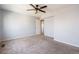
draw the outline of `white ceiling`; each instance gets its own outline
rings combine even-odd
[[[25,14],[34,15],[34,16],[39,15],[39,16],[44,14],[45,15],[51,14],[53,11],[60,9],[68,5],[66,4],[41,4],[43,5],[47,5],[47,8],[43,9],[44,11],[45,9],[46,13],[43,13],[39,12],[39,14],[35,14],[35,11],[27,11],[27,9],[33,9],[30,5],[26,4],[27,5],[23,4],[4,4],[2,5],[1,5],[3,9],[11,11]],[[40,4],[40,6],[41,6],[41,5]]]

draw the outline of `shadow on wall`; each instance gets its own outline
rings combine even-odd
[[[0,10],[0,42],[3,38],[3,17],[2,10]]]

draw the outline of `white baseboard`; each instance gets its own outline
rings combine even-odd
[[[2,40],[0,41],[5,41],[12,40],[24,38],[30,38],[28,37],[33,36],[35,35],[30,35],[28,36],[22,36],[10,37],[5,38]]]
[[[55,41],[59,42],[70,45],[76,47],[78,47],[79,49],[79,45],[73,44],[66,42],[58,40],[55,39]]]

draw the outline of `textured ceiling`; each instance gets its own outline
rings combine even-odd
[[[0,6],[3,7],[1,8],[9,11],[21,13],[25,14],[34,15],[34,16],[39,15],[39,16],[42,15],[48,15],[53,13],[53,11],[60,9],[61,9],[66,6],[68,5],[66,4],[42,4],[39,6],[45,5],[49,6],[48,7],[44,9],[42,9],[46,11],[46,13],[42,13],[40,12],[37,14],[35,14],[35,11],[27,11],[27,9],[33,9],[30,5],[26,4],[4,4]]]

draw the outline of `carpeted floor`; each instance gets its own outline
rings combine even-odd
[[[22,38],[14,40],[10,40],[6,41],[0,43],[0,53],[5,54],[78,54],[79,52],[79,48],[66,44],[58,42],[54,40],[53,39],[53,38],[44,37],[43,35],[35,35],[37,36],[33,36],[26,38]]]

